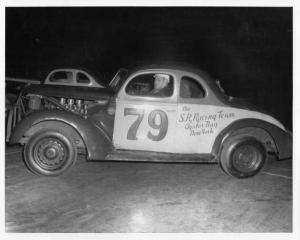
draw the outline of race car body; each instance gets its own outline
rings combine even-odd
[[[292,135],[280,122],[270,115],[254,106],[244,103],[224,94],[220,85],[205,73],[199,70],[180,66],[163,66],[153,65],[135,69],[129,72],[123,68],[115,75],[108,88],[98,89],[93,89],[86,87],[64,91],[65,86],[53,88],[34,86],[24,89],[22,97],[31,102],[31,113],[18,123],[10,139],[11,143],[25,143],[24,154],[26,165],[35,173],[46,175],[56,175],[62,173],[74,163],[79,149],[83,149],[89,160],[147,161],[190,162],[218,162],[225,172],[232,176],[240,178],[251,177],[261,171],[267,160],[268,153],[275,153],[280,159],[289,158],[292,154]]]

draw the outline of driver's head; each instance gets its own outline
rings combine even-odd
[[[155,78],[154,84],[154,88],[157,89],[162,89],[166,87],[169,83],[170,79],[169,75],[165,74],[155,74],[154,78]]]

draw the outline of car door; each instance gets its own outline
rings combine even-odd
[[[113,136],[113,142],[116,149],[137,150],[145,151],[168,152],[173,152],[176,147],[175,144],[175,131],[177,115],[177,100],[174,89],[175,89],[176,76],[169,72],[164,72],[150,71],[136,74],[128,78],[128,79],[119,92],[116,101],[116,107],[115,122]],[[161,95],[152,95],[155,79],[158,74],[164,74],[169,76],[168,93]]]

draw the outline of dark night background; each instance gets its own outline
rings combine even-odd
[[[292,58],[293,54],[292,43],[292,8],[273,8],[201,7],[178,7],[174,8],[150,7],[121,7],[111,8],[107,7],[71,8],[67,7],[47,8],[7,8],[6,9],[6,76],[43,79],[46,73],[54,68],[67,66],[74,67],[83,67],[89,69],[103,81],[109,81],[118,68],[146,63],[154,63],[168,61],[185,62],[198,66],[220,80],[227,94],[247,99],[270,112],[285,124],[288,128],[292,129]]]

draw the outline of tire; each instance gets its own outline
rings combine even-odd
[[[40,130],[30,137],[24,148],[24,160],[28,168],[34,173],[39,175],[50,176],[56,176],[61,174],[72,167],[76,161],[77,157],[77,149],[73,139],[70,137],[70,133],[61,129],[56,129],[52,128],[50,129]]]
[[[234,136],[236,137],[231,137],[224,142],[221,150],[220,157],[220,164],[223,170],[229,175],[238,178],[246,178],[253,177],[261,171],[265,165],[267,161],[267,153],[264,145],[253,137],[241,136]]]

